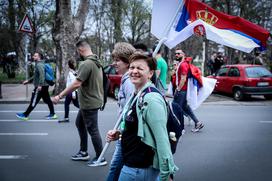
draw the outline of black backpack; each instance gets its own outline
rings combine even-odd
[[[145,104],[144,101],[144,96],[148,93],[152,92],[156,92],[160,94],[163,98],[166,104],[168,110],[167,129],[170,144],[172,153],[174,154],[176,151],[177,144],[182,134],[184,127],[184,120],[182,108],[176,103],[174,102],[168,103],[165,99],[161,93],[157,88],[153,87],[149,87],[145,89],[144,89],[139,98],[140,101],[143,101],[143,102],[140,102],[139,105],[143,105]]]
[[[104,94],[103,99],[104,101],[102,107],[101,106],[100,110],[103,111],[107,102],[108,93],[109,91],[110,83],[108,78],[105,72],[104,73],[104,69],[102,66],[103,78],[103,88]]]

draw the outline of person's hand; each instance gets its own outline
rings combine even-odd
[[[39,91],[41,91],[42,87],[43,86],[38,86],[37,89]]]
[[[121,133],[119,130],[109,130],[106,136],[106,141],[109,142],[113,141],[118,140]]]
[[[23,81],[23,85],[24,85],[28,84],[28,80],[24,80],[26,81]]]
[[[72,96],[72,100],[73,98],[75,101],[76,97],[77,96]]]
[[[57,104],[60,100],[61,99],[59,95],[56,96],[52,98],[52,102],[55,104]]]

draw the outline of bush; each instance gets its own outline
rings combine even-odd
[[[16,76],[13,78],[8,78],[7,74],[5,72],[4,74],[2,68],[0,68],[0,80],[2,83],[3,85],[3,83],[7,84],[16,83],[23,83],[21,82],[25,80],[25,74],[20,73],[16,73]]]

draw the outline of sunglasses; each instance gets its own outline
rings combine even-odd
[[[176,52],[175,54],[178,55],[183,54],[183,53]]]

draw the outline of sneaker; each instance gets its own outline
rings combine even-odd
[[[22,113],[16,113],[16,117],[20,119],[26,121],[30,119],[27,117]]]
[[[60,123],[68,123],[69,122],[69,118],[65,118],[57,121]]]
[[[198,122],[195,127],[195,128],[200,130],[201,129],[205,126],[204,125],[202,122]]]
[[[93,167],[99,166],[103,166],[107,165],[107,162],[103,156],[102,158],[99,163],[98,161],[97,163],[98,157],[96,157],[92,159],[93,160],[89,162],[88,165],[88,166]]]
[[[89,156],[87,152],[80,151],[75,155],[70,158],[75,161],[85,161],[89,160],[90,157]]]
[[[205,125],[201,122],[198,122],[195,127],[195,128],[191,130],[191,131],[195,133],[195,132],[199,132],[201,128],[202,129],[204,126]]]
[[[50,120],[53,119],[57,119],[59,117],[55,114],[48,114],[50,115],[46,116],[46,119]]]

